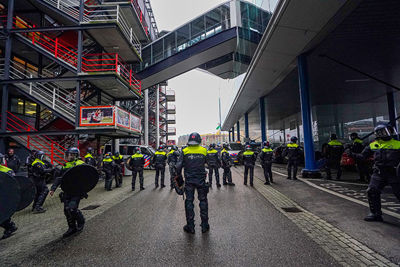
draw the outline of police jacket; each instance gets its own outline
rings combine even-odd
[[[12,169],[15,173],[16,172],[19,170],[20,166],[21,163],[19,158],[15,154],[11,156],[7,155],[5,157],[7,164],[8,168]]]
[[[1,165],[0,166],[0,172],[10,174],[8,175],[15,176],[15,174],[13,170],[5,166]]]
[[[285,148],[283,152],[283,156],[287,156],[289,160],[297,160],[300,158],[302,151],[302,150],[298,144],[296,143],[288,143]]]
[[[361,153],[363,151],[364,147],[362,140],[361,140],[357,138],[356,138],[350,146],[350,149],[352,153]]]
[[[97,166],[96,160],[95,159],[91,153],[87,153],[84,158],[84,162],[87,164],[92,166],[95,167]]]
[[[178,160],[180,153],[178,151],[172,150],[167,154],[168,164],[171,166],[175,166]]]
[[[76,161],[66,162],[62,168],[60,173],[59,174],[55,179],[53,184],[51,188],[51,191],[55,191],[57,188],[62,182],[63,175],[70,169],[74,167],[85,163],[82,160],[78,159],[74,160]]]
[[[365,160],[373,155],[374,161],[374,169],[377,169],[386,173],[389,175],[395,175],[395,168],[399,165],[400,161],[400,141],[394,140],[396,139],[392,139],[387,141],[381,140],[377,140],[373,142],[368,146],[365,147],[362,153],[353,155],[357,158]]]
[[[340,141],[336,140],[333,140],[329,142],[326,148],[326,155],[327,159],[334,160],[340,160],[344,151],[344,147],[342,143]]]
[[[270,148],[263,148],[261,151],[260,156],[261,164],[264,165],[272,162],[273,152],[274,151]]]
[[[207,152],[207,156],[206,156],[208,167],[219,168],[221,165],[221,163],[218,151],[214,149],[209,149]]]
[[[228,151],[225,149],[224,148],[221,152],[221,157],[222,167],[226,168],[231,166],[232,164],[232,160],[230,156]]]
[[[245,166],[254,166],[257,156],[254,152],[255,151],[247,150],[244,152],[243,153],[243,162]]]
[[[43,175],[52,171],[52,169],[51,168],[47,168],[45,163],[41,160],[40,159],[36,159],[32,162],[31,167],[32,165],[31,171],[32,171],[31,175],[32,175],[34,179],[42,179],[44,178]]]
[[[112,156],[112,160],[113,160],[115,164],[120,165],[122,162],[123,164],[123,156],[121,155],[117,156]]]
[[[183,149],[182,153],[181,153],[176,166],[177,168],[177,173],[180,174],[184,168],[184,176],[187,181],[204,182],[207,174],[205,169],[206,161],[207,149],[199,145],[195,145],[193,146],[189,146]]]
[[[155,154],[152,159],[152,162],[155,167],[165,167],[167,158],[166,153],[167,152],[161,151],[156,151]]]
[[[112,172],[114,167],[114,161],[110,158],[104,158],[102,162],[102,170],[105,172]]]
[[[138,153],[134,153],[136,154],[132,155],[129,161],[129,163],[130,167],[134,170],[140,170],[144,168],[145,160],[143,154]]]
[[[26,162],[25,164],[27,168],[28,176],[29,178],[32,174],[32,163],[34,162],[35,158],[35,157],[31,155],[27,157]]]

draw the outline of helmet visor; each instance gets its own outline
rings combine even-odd
[[[394,135],[397,135],[397,131],[394,128],[390,127],[386,127],[378,129],[375,132],[376,138],[388,138]]]

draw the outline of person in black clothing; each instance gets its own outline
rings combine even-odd
[[[91,165],[92,166],[96,168],[97,167],[97,163],[94,157],[93,156],[94,151],[92,147],[89,147],[87,150],[87,152],[85,156],[84,155],[84,160],[85,164]]]
[[[368,168],[368,164],[365,160],[355,158],[356,163],[359,176],[359,180],[362,181],[370,181],[370,174]],[[352,142],[348,148],[350,149],[351,153],[356,154],[358,154],[362,152],[365,147],[362,140],[359,137],[357,133],[351,133],[350,135],[350,139]]]
[[[180,154],[176,145],[173,145],[171,148],[170,152],[167,155],[167,161],[169,166],[170,176],[170,186],[172,190],[174,188],[173,181],[173,180],[176,175],[176,164]]]
[[[21,162],[18,156],[14,154],[14,149],[10,148],[9,150],[8,148],[8,152],[5,158],[6,159],[7,167],[11,169],[16,173],[18,172],[21,164]]]
[[[297,180],[298,162],[302,152],[302,150],[298,144],[297,145],[298,137],[294,136],[290,138],[291,142],[291,143],[287,144],[286,148],[284,149],[282,154],[284,157],[288,156],[288,162],[287,167],[288,175],[287,179],[290,179]],[[293,172],[293,177],[292,175]]]
[[[257,158],[256,154],[251,150],[251,146],[247,144],[245,152],[243,154],[243,163],[245,168],[244,169],[244,185],[247,185],[247,182],[248,172],[250,172],[250,186],[253,186],[254,170],[255,163]]]
[[[143,172],[145,161],[143,154],[141,154],[140,147],[135,148],[135,154],[131,156],[127,163],[130,167],[132,171],[132,191],[135,191],[135,187],[137,174],[139,174],[140,190],[144,190],[145,189],[143,185],[144,181]]]
[[[116,187],[121,187],[122,185],[122,170],[124,162],[123,157],[119,152],[115,152],[115,153],[112,157],[112,158],[114,162],[114,169],[113,171],[115,179]]]
[[[31,151],[30,155],[26,158],[25,166],[27,167],[27,173],[29,178],[33,179],[32,174],[32,164],[35,160],[35,154],[38,152],[35,150],[31,150]]]
[[[165,174],[165,170],[166,162],[167,158],[166,153],[164,150],[164,146],[162,145],[160,145],[158,149],[152,159],[152,163],[155,167],[156,171],[155,178],[155,187],[157,188],[159,185],[159,177],[161,174],[161,188],[164,188],[165,186],[164,182]]]
[[[201,136],[197,133],[191,133],[188,142],[188,147],[185,148],[179,158],[177,164],[177,171],[178,177],[182,177],[182,169],[184,169],[185,186],[184,191],[186,196],[185,203],[185,211],[187,224],[183,228],[185,232],[193,234],[195,233],[194,214],[194,196],[196,189],[198,194],[201,222],[202,233],[209,231],[210,227],[208,221],[208,201],[207,196],[209,188],[206,182],[207,173],[205,168],[206,166],[206,158],[207,152],[206,148],[200,146],[201,142]]]
[[[272,171],[272,163],[273,151],[268,141],[265,141],[263,144],[264,147],[262,149],[260,155],[260,159],[262,167],[264,171],[264,175],[266,182],[263,184],[268,185],[273,182]]]
[[[228,151],[229,147],[229,144],[225,143],[223,145],[223,149],[221,152],[221,159],[223,171],[223,185],[228,185],[235,186],[235,185],[232,181],[232,176],[231,169],[230,169],[232,165],[232,160],[230,156]]]
[[[35,213],[42,213],[46,211],[42,206],[49,192],[49,190],[46,184],[45,177],[46,174],[52,172],[53,168],[48,168],[44,161],[45,153],[41,151],[35,152],[35,159],[30,166],[32,166],[31,171],[32,178],[36,188],[36,194],[33,202],[32,211]]]
[[[332,134],[330,140],[330,141],[326,147],[325,155],[327,159],[326,174],[327,172],[327,179],[331,179],[331,169],[333,169],[337,170],[337,180],[340,180],[342,172],[340,162],[341,162],[341,158],[344,151],[344,147],[342,143],[341,142],[337,140],[337,138],[336,134]]]
[[[112,155],[111,152],[109,152],[105,154],[105,155],[102,162],[102,170],[105,174],[105,190],[108,191],[112,191],[112,176],[114,169],[114,163],[112,159]]]
[[[221,165],[221,162],[218,151],[214,148],[217,146],[213,143],[211,143],[207,152],[207,163],[209,171],[209,183],[211,188],[212,186],[212,179],[213,173],[214,171],[215,175],[216,183],[217,187],[221,187],[219,173],[219,169]]]

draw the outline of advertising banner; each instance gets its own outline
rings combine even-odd
[[[120,126],[125,128],[130,129],[130,113],[127,112],[117,107],[116,110],[116,120],[117,126]]]
[[[141,132],[141,120],[138,116],[131,114],[130,115],[130,129],[133,131],[137,132]]]
[[[113,111],[113,106],[98,106],[94,107],[81,107],[80,110],[80,126],[105,126],[114,125],[115,123],[115,119]]]

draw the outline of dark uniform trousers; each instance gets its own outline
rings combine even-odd
[[[193,228],[194,226],[194,215],[195,217],[194,208],[194,198],[195,190],[197,189],[200,210],[201,224],[203,226],[208,226],[208,205],[207,194],[209,189],[206,185],[204,180],[201,181],[189,180],[185,182],[185,193],[186,197],[185,202],[185,206],[187,225]]]
[[[337,171],[337,179],[340,179],[342,174],[341,166],[340,163],[340,159],[328,159],[327,164],[326,170],[327,178],[330,179],[331,177],[331,169],[333,169]]]
[[[370,181],[370,175],[369,171],[368,164],[365,160],[356,159],[356,163],[358,172],[359,174],[360,180],[366,181]]]
[[[120,164],[115,164],[114,167],[114,175],[116,187],[120,187],[122,184],[122,168]]]
[[[264,176],[266,180],[266,182],[273,182],[272,173],[272,162],[267,162],[263,163],[262,167],[264,172]]]
[[[212,185],[212,181],[213,173],[215,173],[216,185],[220,184],[219,169],[219,167],[217,166],[209,166],[209,181],[210,185]]]
[[[254,165],[245,165],[244,174],[244,183],[247,184],[248,173],[250,172],[250,184],[253,185],[254,171]]]
[[[224,167],[223,168],[223,183],[226,184],[228,180],[228,183],[232,183],[232,175],[230,167],[226,166]]]
[[[79,209],[78,209],[81,198],[80,196],[71,196],[65,193],[64,194],[63,200],[64,204],[64,213],[66,217],[67,221],[69,227],[75,228],[77,222],[78,226],[84,224],[85,220],[83,215]]]
[[[137,175],[139,175],[139,179],[140,187],[143,187],[144,180],[143,173],[143,168],[133,168],[132,171],[132,188],[134,191],[136,183],[136,179]]]
[[[165,166],[156,166],[155,169],[156,167],[155,181],[155,185],[159,186],[159,178],[161,175],[161,185],[164,185],[165,173]]]
[[[112,184],[112,171],[110,170],[106,170],[108,171],[104,171],[105,175],[105,189],[107,190],[111,190]]]
[[[287,168],[288,174],[288,178],[292,178],[291,177],[295,178],[297,176],[298,166],[298,160],[296,159],[289,159],[288,161]],[[293,172],[293,177],[292,175]]]
[[[172,189],[174,185],[174,178],[176,175],[176,165],[174,164],[169,164],[170,180],[170,185]]]
[[[33,208],[37,208],[42,207],[43,204],[49,192],[49,190],[44,179],[43,178],[39,178],[33,177],[33,179],[32,179],[36,188],[36,192],[35,197],[33,203]]]

